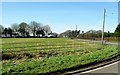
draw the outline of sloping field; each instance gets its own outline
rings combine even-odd
[[[3,69],[2,70],[2,74],[11,73],[48,73],[52,72],[63,71],[67,69],[73,68],[91,63],[96,62],[102,61],[108,59],[117,55],[120,54],[120,51],[119,51],[117,46],[107,45],[102,46],[102,45],[98,43],[86,42],[69,39],[57,38],[3,38],[2,41],[2,64]]]

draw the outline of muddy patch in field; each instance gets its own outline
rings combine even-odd
[[[7,60],[12,59],[16,56],[13,54],[2,54],[2,60]]]
[[[35,54],[31,53],[25,52],[19,54],[15,53],[3,53],[2,56],[2,60],[7,60],[14,59],[18,60],[24,58],[29,59],[30,58],[34,58],[47,57],[56,56],[60,53],[58,53],[54,51],[50,51],[46,52],[39,52]]]
[[[2,55],[2,60],[17,59],[26,58],[32,58],[34,56],[32,54],[28,53],[19,54],[7,53],[5,54],[4,52]]]

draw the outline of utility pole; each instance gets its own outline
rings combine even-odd
[[[102,35],[102,46],[104,43],[104,31],[105,21],[105,17],[106,9],[104,9],[103,18],[103,24]]]
[[[77,24],[76,26],[76,32],[77,30]]]
[[[78,35],[76,34],[78,33],[77,30],[77,26],[76,24],[76,30],[75,31],[76,39]]]

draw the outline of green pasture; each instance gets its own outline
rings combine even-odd
[[[66,69],[74,68],[78,66],[85,65],[90,63],[102,61],[108,59],[117,55],[120,54],[120,53],[117,46],[107,45],[102,46],[100,43],[86,42],[71,39],[55,38],[2,38],[2,74],[11,73],[46,73],[59,71],[63,71]]]

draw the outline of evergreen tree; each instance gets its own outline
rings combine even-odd
[[[116,27],[115,33],[117,37],[120,37],[120,24],[118,24],[117,29]]]

